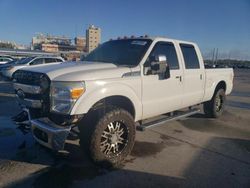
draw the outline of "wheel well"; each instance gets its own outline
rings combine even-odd
[[[130,99],[126,98],[128,97],[120,96],[109,96],[111,97],[107,97],[103,99],[102,99],[96,103],[95,103],[91,109],[96,109],[101,108],[105,106],[110,105],[122,108],[129,112],[135,119],[135,109],[133,104]]]
[[[217,85],[215,91],[217,91],[217,90],[222,88],[222,90],[223,88],[225,92],[226,90],[226,85],[225,81],[220,81]]]

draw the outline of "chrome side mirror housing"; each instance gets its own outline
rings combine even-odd
[[[157,74],[164,78],[165,79],[169,78],[170,76],[170,72],[169,67],[167,61],[167,59],[165,55],[157,55],[155,56],[154,56],[150,63],[151,71],[151,73],[155,75],[156,74]]]

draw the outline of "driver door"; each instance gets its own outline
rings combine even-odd
[[[182,107],[182,98],[183,84],[182,80],[183,76],[182,68],[180,66],[174,43],[170,42],[159,42],[156,43],[147,60],[144,64],[144,70],[150,69],[150,61],[151,57],[158,55],[165,55],[170,69],[170,78],[166,79],[161,79],[159,75],[154,75],[150,73],[148,74],[145,70],[142,79],[142,93],[143,115],[143,119],[149,118],[176,110]]]

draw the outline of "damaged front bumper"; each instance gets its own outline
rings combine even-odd
[[[67,126],[65,127],[59,126],[54,123],[47,118],[38,118],[40,119],[35,119],[30,121],[31,123],[32,132],[35,139],[36,140],[42,145],[47,147],[53,150],[63,150],[64,148],[65,141],[67,138],[71,130],[71,126]]]
[[[40,144],[53,150],[59,151],[64,149],[65,142],[71,130],[72,125],[66,126],[60,126],[56,124],[47,118],[45,118],[31,119],[31,117],[28,109],[22,109],[27,112],[33,136],[37,142],[41,143]]]

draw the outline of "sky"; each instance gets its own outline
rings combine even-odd
[[[205,58],[210,58],[214,48],[218,48],[220,58],[231,58],[245,60],[250,60],[250,0],[151,0],[0,0],[0,40],[11,41],[21,44],[30,44],[32,37],[39,33],[48,33],[54,35],[62,35],[74,38],[76,35],[81,36],[85,36],[85,31],[89,24],[94,24],[102,29],[102,42],[120,36],[128,36],[133,35],[138,36],[146,34],[153,36],[160,36],[196,42],[200,47]]]

